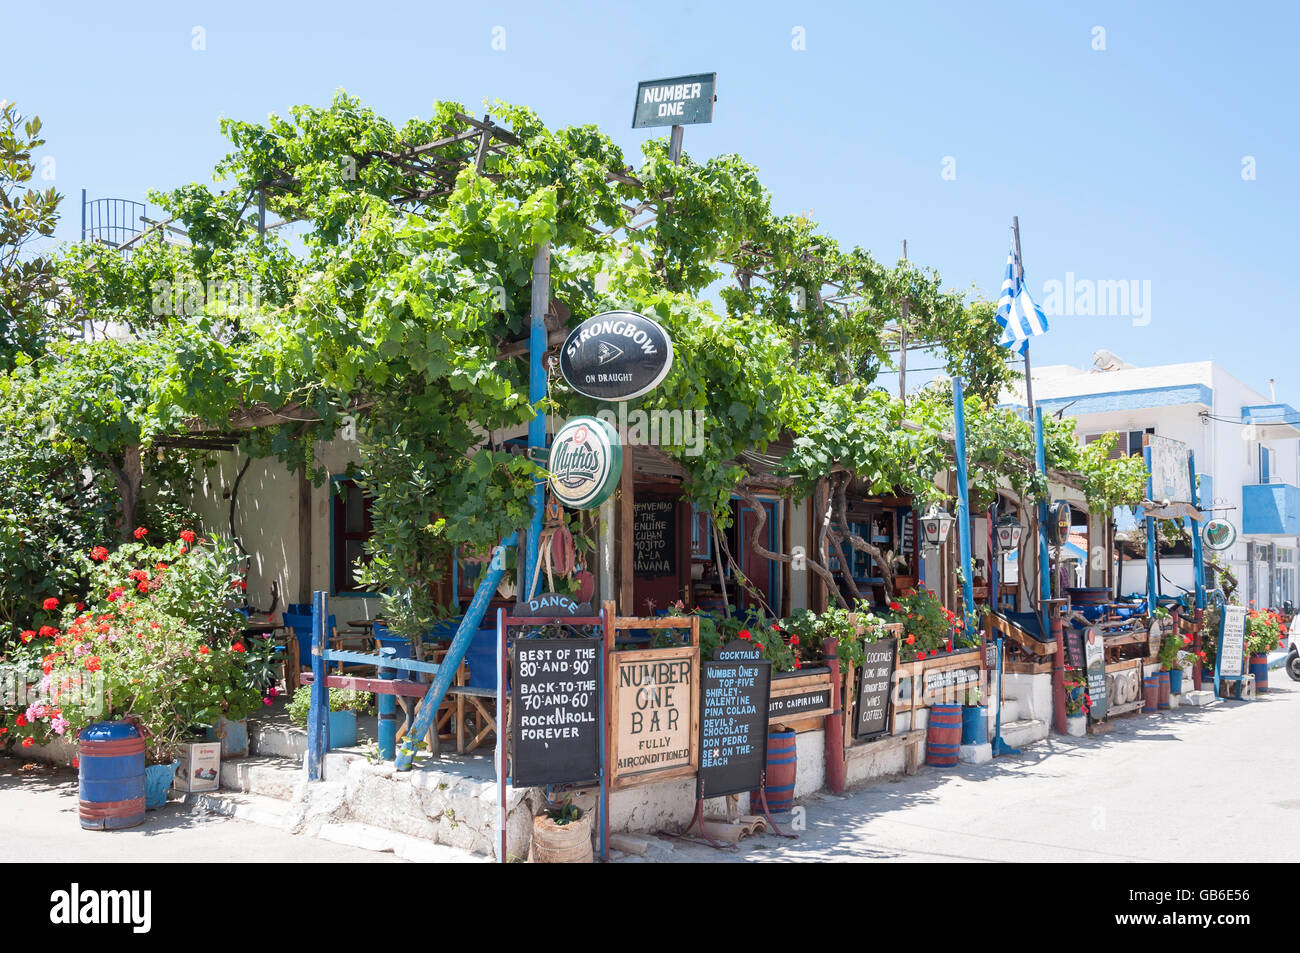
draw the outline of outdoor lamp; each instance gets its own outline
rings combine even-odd
[[[932,504],[920,521],[924,543],[928,546],[937,547],[947,539],[955,518],[936,504]]]
[[[999,549],[1006,552],[1018,550],[1023,532],[1023,528],[1014,514],[1007,513],[996,522],[996,536]]]

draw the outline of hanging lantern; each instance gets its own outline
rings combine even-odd
[[[1023,528],[1015,515],[1007,513],[996,522],[996,536],[999,549],[1004,552],[1018,550],[1023,533]]]
[[[922,516],[920,522],[924,544],[929,547],[936,548],[946,541],[952,526],[955,521],[954,517],[936,504],[932,504],[924,516]]]

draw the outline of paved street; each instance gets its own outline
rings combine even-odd
[[[78,824],[76,775],[70,770],[54,771],[44,766],[23,773],[20,761],[0,758],[0,838],[7,862],[41,861],[214,863],[219,862],[396,862],[394,855],[351,848],[308,837],[295,836],[270,827],[223,817],[186,812],[177,802],[147,814],[145,825],[128,830],[111,832],[82,831]]]
[[[768,837],[742,842],[742,850],[728,856],[701,845],[678,843],[668,851],[655,842],[644,860],[668,860],[1101,861],[1294,861],[1300,858],[1300,686],[1275,670],[1272,692],[1256,701],[1121,718],[1112,733],[1080,740],[1053,737],[1014,757],[1001,757],[991,764],[950,769],[925,768],[915,777],[876,783],[840,799],[826,795],[805,800],[809,829],[794,843]]]

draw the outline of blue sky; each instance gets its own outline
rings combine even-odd
[[[142,199],[147,189],[206,179],[226,147],[217,129],[220,115],[257,120],[301,102],[324,104],[340,86],[400,123],[440,99],[460,100],[480,112],[485,97],[530,104],[551,125],[598,122],[635,158],[650,132],[629,128],[637,80],[716,70],[719,94],[712,125],[686,128],[685,150],[699,158],[736,151],[758,166],[778,212],[808,211],[845,245],[860,244],[892,262],[906,237],[912,259],[938,269],[949,285],[997,294],[1007,252],[1009,219],[1020,216],[1027,281],[1041,304],[1048,281],[1150,281],[1149,323],[1136,327],[1131,316],[1054,317],[1051,333],[1034,343],[1034,363],[1086,363],[1102,346],[1137,364],[1213,359],[1261,391],[1276,377],[1278,399],[1300,404],[1296,373],[1298,174],[1296,8],[1283,3],[1251,5],[1249,16],[1215,3],[713,3],[703,2],[521,4],[318,3],[0,4],[5,33],[0,95],[42,116],[56,166],[55,186],[68,195],[60,237],[78,237],[80,193]],[[493,27],[504,27],[505,50],[492,49]],[[1254,156],[1256,179],[1242,180],[1245,156]],[[1096,26],[1105,29],[1105,50],[1094,50]],[[202,27],[205,50],[193,49],[194,28]],[[799,27],[806,48],[793,49]]]

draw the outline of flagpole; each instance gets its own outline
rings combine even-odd
[[[1032,389],[1032,377],[1028,338],[1026,338],[1024,350],[1026,394],[1029,419],[1032,423],[1034,413],[1034,403]],[[1023,284],[1024,274],[1022,257],[1018,216],[1013,216],[1013,236],[1016,255],[1016,276],[1018,284]]]

